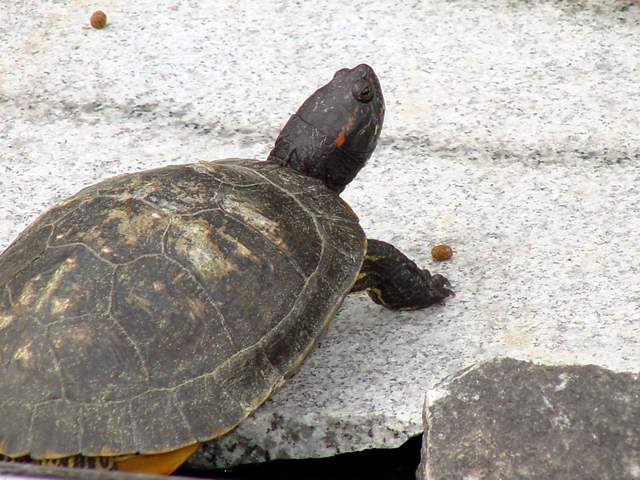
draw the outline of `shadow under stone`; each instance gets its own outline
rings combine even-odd
[[[414,480],[416,470],[420,461],[420,454],[422,435],[418,435],[410,439],[400,447],[395,449],[372,449],[359,452],[342,454],[331,457],[316,459],[278,460],[263,463],[239,466],[225,469],[209,470],[200,470],[183,468],[177,471],[177,475],[193,477],[232,480],[256,480],[260,479],[281,480],[297,479],[302,480]]]

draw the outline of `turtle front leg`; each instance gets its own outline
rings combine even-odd
[[[383,241],[369,239],[366,256],[361,270],[350,293],[366,291],[373,301],[390,309],[399,310],[411,310],[424,308],[440,301],[454,294],[447,279],[439,274],[431,275],[428,270],[419,268],[414,262],[393,246]]]

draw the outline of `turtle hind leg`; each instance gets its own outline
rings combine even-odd
[[[426,269],[421,269],[411,260],[389,243],[377,240],[368,239],[367,251],[363,265],[351,292],[357,292],[366,291],[374,302],[394,310],[411,310],[424,308],[440,301],[453,294],[447,279],[439,274],[433,275]]]

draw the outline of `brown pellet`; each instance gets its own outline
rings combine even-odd
[[[93,28],[100,29],[104,28],[107,22],[107,17],[106,15],[103,11],[99,10],[93,13],[90,18],[90,22]]]
[[[445,244],[441,244],[433,247],[432,250],[432,257],[434,260],[441,261],[447,260],[451,258],[453,254],[453,251],[451,247]]]

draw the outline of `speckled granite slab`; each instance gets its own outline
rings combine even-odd
[[[634,2],[528,2],[512,1],[352,2],[200,1],[81,2],[30,0],[0,3],[0,231],[1,249],[43,209],[98,180],[125,171],[232,156],[264,158],[281,126],[304,98],[339,68],[367,61],[378,71],[387,100],[386,123],[376,155],[345,193],[371,237],[392,241],[421,264],[448,276],[459,294],[445,305],[418,312],[394,313],[379,308],[363,296],[349,298],[320,347],[298,373],[256,416],[193,461],[205,465],[213,455],[220,464],[273,458],[320,456],[372,447],[395,447],[422,430],[421,409],[425,392],[439,380],[465,366],[498,354],[551,363],[593,363],[617,370],[636,369],[640,361],[640,127],[640,67],[640,11]],[[436,264],[430,260],[430,246],[445,241],[456,251],[450,263]],[[89,15],[98,7],[108,12],[109,26],[99,32],[88,27]]]
[[[586,478],[608,480],[635,480],[640,474],[640,404],[640,385],[638,374],[614,372],[594,365],[576,366],[546,366],[506,358],[491,361],[466,369],[428,392],[424,412],[425,441],[422,446],[422,460],[417,476],[419,480],[489,480],[518,479],[581,480]]]

